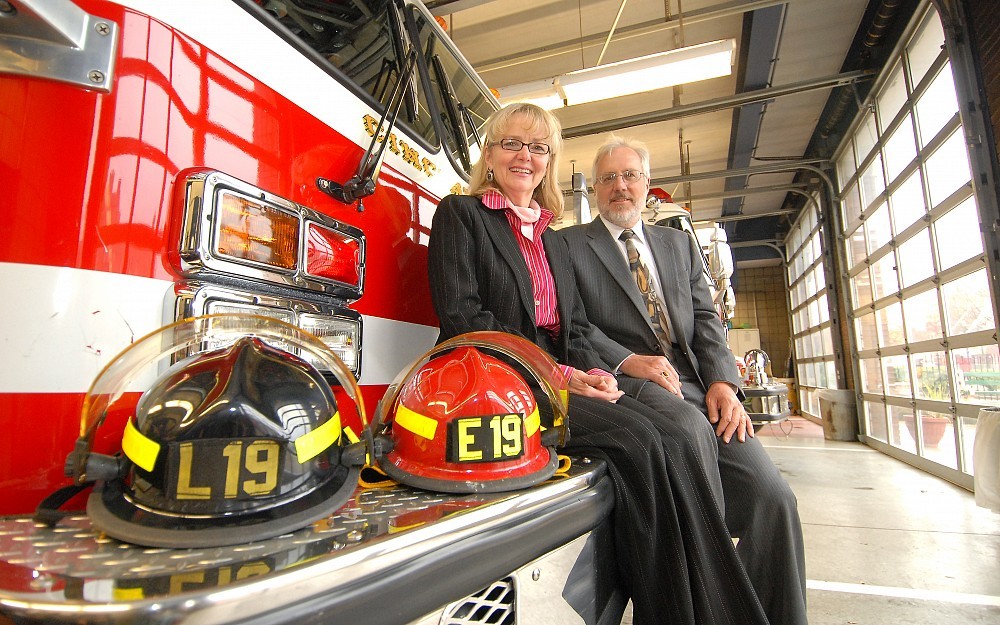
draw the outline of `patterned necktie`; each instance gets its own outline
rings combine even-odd
[[[641,260],[634,241],[638,238],[631,229],[625,229],[619,238],[625,245],[630,270],[646,303],[648,315],[653,328],[664,347],[669,347],[671,343],[669,329],[665,313],[657,298],[648,266]]]

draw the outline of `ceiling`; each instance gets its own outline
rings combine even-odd
[[[811,190],[824,193],[822,173],[845,125],[850,122],[879,62],[892,46],[892,32],[905,25],[916,3],[911,0],[424,0],[430,11],[444,19],[453,40],[489,86],[497,88],[551,77],[598,64],[624,60],[689,45],[731,38],[737,43],[732,76],[554,110],[564,127],[565,149],[557,174],[568,192],[573,171],[584,172],[590,183],[593,154],[611,131],[644,141],[651,150],[651,182],[691,208],[694,221],[724,220],[737,260],[762,264],[782,262],[777,248]],[[563,223],[575,219],[568,210]],[[724,177],[726,171],[741,175]],[[652,211],[644,216],[655,221]]]

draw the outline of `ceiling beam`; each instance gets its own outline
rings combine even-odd
[[[828,159],[817,157],[818,158],[776,161],[763,165],[757,165],[739,169],[729,169],[710,171],[656,179],[657,186],[667,186],[692,181],[771,173],[775,173],[805,169],[816,172],[829,180],[816,166],[830,163]]]
[[[781,209],[777,210],[753,214],[725,215],[709,220],[721,223],[749,220],[766,217],[769,217],[785,215],[797,213],[798,209]],[[739,242],[734,242],[735,244]]]
[[[471,8],[489,3],[496,0],[425,0],[423,4],[434,16],[442,16],[459,12]]]
[[[677,203],[699,201],[732,197],[740,197],[757,194],[781,192],[788,192],[794,190],[800,190],[804,191],[809,187],[804,183],[796,184],[783,184],[722,191],[714,193],[694,194],[687,198],[682,194],[671,194],[673,201]],[[657,186],[658,180],[650,180],[650,186]]]
[[[564,128],[563,138],[567,139],[605,133],[646,124],[656,123],[725,110],[753,103],[769,101],[781,97],[822,89],[829,89],[871,79],[873,75],[872,70],[860,70],[827,77],[808,80],[781,86],[765,88],[697,103],[607,120],[599,122]]]
[[[785,15],[785,5],[761,9],[745,14],[736,87],[738,93],[767,88],[771,83],[782,35]],[[733,109],[727,166],[731,168],[742,168],[749,165],[754,154],[767,102],[757,102]],[[735,215],[741,213],[744,198],[728,198],[723,201],[722,215]],[[727,190],[746,188],[747,179],[729,178],[724,182]]]
[[[730,0],[730,1],[672,16],[669,20],[660,19],[647,21],[617,29],[611,41],[616,42],[663,32],[680,28],[681,24],[688,25],[744,13],[758,9],[795,2],[801,0]],[[473,65],[480,75],[491,71],[533,62],[569,53],[578,54],[582,49],[603,46],[610,31],[604,31],[581,38],[577,37],[550,45],[486,60]],[[461,48],[462,29],[458,28],[453,34],[453,38]]]

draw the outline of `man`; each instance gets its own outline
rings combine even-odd
[[[771,623],[775,625],[806,624],[804,554],[801,528],[795,497],[759,442],[741,401],[740,378],[702,273],[701,251],[696,241],[684,231],[642,224],[641,214],[649,189],[649,153],[641,143],[614,137],[596,153],[593,172],[600,219],[559,231],[567,242],[583,303],[592,328],[589,339],[605,361],[617,366],[620,390],[693,429],[715,428],[725,521],[733,536],[739,538],[737,550]]]

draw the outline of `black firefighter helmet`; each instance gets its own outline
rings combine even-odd
[[[86,508],[94,524],[110,536],[136,544],[163,547],[209,547],[259,540],[294,531],[333,513],[349,499],[357,483],[358,467],[368,458],[366,443],[349,445],[332,389],[316,367],[304,358],[265,342],[260,336],[249,334],[218,348],[188,356],[172,365],[143,392],[133,415],[126,421],[121,448],[126,461],[120,461],[116,476],[94,470],[97,483]],[[100,454],[96,458],[71,459],[85,474],[100,466]],[[292,330],[278,341],[287,347]]]

